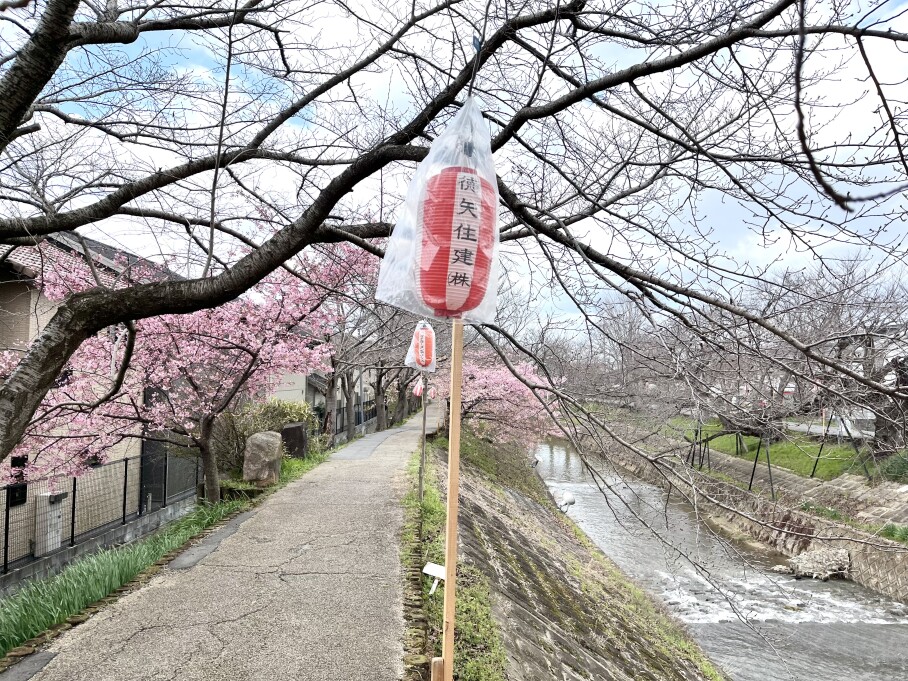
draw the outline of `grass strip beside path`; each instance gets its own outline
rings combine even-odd
[[[34,581],[0,603],[0,654],[4,654],[24,642],[80,612],[87,606],[103,598],[131,580],[144,570],[215,523],[245,507],[246,503],[241,500],[202,506],[147,538],[125,546],[104,550],[76,561],[54,577]]]
[[[455,652],[456,681],[505,681],[506,655],[498,628],[492,616],[490,587],[484,575],[477,568],[463,562],[458,565],[457,578]],[[428,562],[444,564],[446,508],[441,496],[431,464],[432,456],[427,457],[424,499],[420,505],[416,483],[420,456],[418,452],[410,459],[408,470],[411,485],[403,501],[408,517],[416,520],[405,525],[403,541],[406,547],[421,545],[420,555]],[[427,622],[429,649],[435,655],[440,655],[443,624],[443,584],[429,597],[432,578],[423,577],[423,600]],[[418,535],[420,517],[422,522],[422,542]]]
[[[261,501],[263,496],[253,501],[243,499],[201,505],[191,512],[147,537],[127,545],[104,550],[74,561],[54,577],[34,581],[0,602],[0,656],[76,614],[129,582],[145,570],[216,523]],[[306,473],[327,459],[331,452],[325,452],[303,459],[283,459],[279,482],[268,491],[273,492]]]

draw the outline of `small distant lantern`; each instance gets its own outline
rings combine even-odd
[[[422,397],[424,390],[424,384],[422,378],[414,385],[412,392],[415,397]]]
[[[429,388],[428,393],[428,397],[433,400],[435,399],[437,395],[437,391],[435,387],[433,386]]]
[[[417,323],[405,361],[405,365],[420,371],[434,372],[436,368],[435,345],[435,332],[429,323],[425,321]]]

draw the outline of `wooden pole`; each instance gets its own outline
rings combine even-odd
[[[461,399],[463,344],[463,323],[455,318],[453,322],[451,368],[450,405],[446,534],[444,598],[443,641],[442,652],[444,681],[453,681],[457,551],[460,437],[461,423]]]
[[[434,657],[431,662],[431,681],[443,681],[444,667],[443,657]]]
[[[423,375],[423,384],[422,405],[423,409],[422,424],[422,446],[418,478],[418,491],[420,504],[424,497],[424,471],[426,463],[426,422],[427,400],[428,385],[425,379],[427,375]]]

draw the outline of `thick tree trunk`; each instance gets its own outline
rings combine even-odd
[[[376,430],[380,432],[388,428],[388,423],[387,408],[385,402],[385,395],[383,389],[380,393],[376,393]]]
[[[63,61],[70,47],[69,28],[81,0],[50,0],[44,10],[42,18],[34,32],[18,54],[10,67],[0,80],[0,153],[4,150],[27,115],[30,108]]]
[[[397,424],[403,422],[408,413],[408,385],[401,379],[399,382],[397,389],[397,398],[392,424]]]
[[[330,436],[329,442],[329,446],[333,445],[336,426],[336,407],[337,377],[336,373],[331,373],[327,380],[325,417],[323,425],[323,433]]]
[[[388,417],[386,404],[385,381],[385,372],[383,368],[383,360],[380,360],[377,367],[373,384],[376,414],[376,431],[380,432],[388,428]]]
[[[877,407],[874,422],[874,454],[885,457],[895,453],[906,445],[906,419],[908,419],[908,411],[904,408],[907,406],[899,401],[892,400],[888,405]]]
[[[376,388],[375,393],[376,423],[376,431],[382,431],[388,429],[388,419],[386,403],[386,398],[384,388],[379,380],[379,384]]]

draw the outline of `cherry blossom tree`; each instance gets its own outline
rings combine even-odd
[[[109,328],[88,339],[70,361],[61,379],[48,394],[14,454],[29,457],[26,478],[46,477],[52,474],[81,474],[90,462],[103,461],[113,447],[127,438],[154,437],[197,449],[204,465],[206,497],[212,502],[219,497],[217,461],[211,446],[212,428],[217,415],[235,407],[240,399],[266,395],[285,373],[308,373],[315,370],[329,371],[330,345],[323,340],[337,321],[325,299],[344,284],[348,274],[330,258],[313,258],[308,269],[319,272],[319,287],[307,285],[287,270],[278,271],[258,284],[249,294],[220,306],[186,315],[166,315]],[[51,301],[61,301],[98,282],[114,284],[112,275],[87,261],[63,257],[47,248],[40,286]],[[161,273],[146,265],[131,272],[131,277],[156,278]],[[6,353],[3,360],[8,366],[18,361],[14,353]]]
[[[771,334],[805,358],[902,404],[903,388],[874,380],[779,328],[767,317],[738,305],[738,289],[762,278],[763,268],[726,252],[711,229],[721,224],[757,234],[751,251],[779,242],[812,253],[818,243],[843,242],[871,250],[884,265],[903,260],[904,245],[895,233],[907,214],[901,198],[908,169],[901,93],[906,30],[899,4],[883,0],[826,3],[801,0],[719,0],[707,3],[475,2],[280,2],[89,3],[79,0],[7,3],[0,43],[0,148],[3,153],[0,242],[24,246],[54,232],[128,225],[129,233],[205,264],[184,279],[88,290],[67,299],[0,388],[0,457],[9,454],[80,345],[105,328],[161,315],[193,312],[234,300],[294,257],[318,244],[345,241],[378,253],[371,240],[388,236],[403,180],[471,90],[483,100],[499,174],[502,242],[523,260],[538,260],[541,280],[557,287],[589,318],[606,292],[644,301],[696,330],[720,311]],[[237,259],[224,256],[238,240],[253,237],[256,246]],[[251,227],[266,206],[271,231],[257,236]],[[199,44],[205,60],[187,64],[187,44]]]
[[[485,349],[473,349],[465,354],[462,371],[462,397],[461,417],[464,422],[469,422],[477,434],[502,442],[512,442],[521,445],[525,451],[530,451],[531,447],[553,430],[554,426],[546,402],[540,400],[527,384],[538,385],[544,383],[531,363],[521,362],[508,366],[495,354]],[[446,399],[450,394],[450,381],[445,371],[431,379],[431,384],[437,386],[439,398]]]

